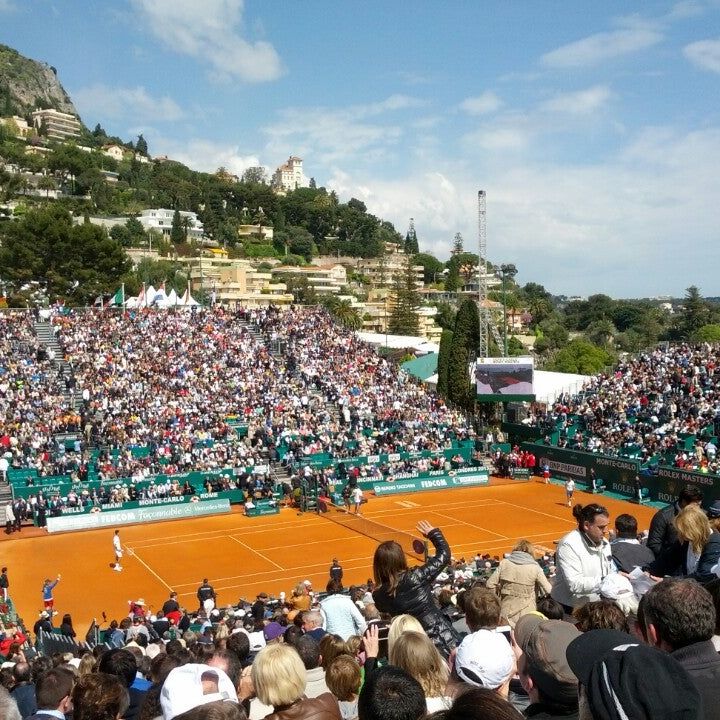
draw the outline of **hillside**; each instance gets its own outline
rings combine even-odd
[[[7,117],[13,115],[24,117],[34,110],[41,108],[52,108],[77,115],[78,114],[69,96],[58,80],[55,67],[25,57],[10,47],[0,44],[0,117]]]

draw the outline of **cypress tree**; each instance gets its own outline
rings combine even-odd
[[[445,329],[442,333],[439,348],[438,363],[437,370],[438,374],[437,391],[441,396],[446,397],[448,389],[448,377],[449,355],[452,344],[453,334],[453,330]]]
[[[479,318],[477,306],[474,300],[466,299],[461,305],[456,317],[455,327],[449,352],[447,374],[447,397],[453,403],[459,406],[468,408],[472,406],[475,394],[472,387],[469,369],[469,363],[477,354],[479,343]]]
[[[170,237],[172,243],[177,244],[182,243],[185,239],[185,235],[180,212],[176,209],[174,212],[172,221]]]

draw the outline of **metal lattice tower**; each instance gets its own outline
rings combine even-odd
[[[486,214],[486,194],[484,190],[478,190],[478,197],[478,304],[479,326],[479,340],[478,357],[488,357],[489,349],[489,329],[490,321],[488,309],[486,304],[487,296],[487,259]]]
[[[479,255],[478,270],[478,304],[479,326],[479,340],[478,357],[488,357],[490,349],[489,338],[491,333],[499,349],[503,344],[496,326],[492,321],[487,303],[487,243],[486,220],[486,193],[483,189],[478,194],[478,251]]]

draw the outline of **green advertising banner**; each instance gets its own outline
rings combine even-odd
[[[242,490],[236,489],[235,490],[205,493],[200,493],[194,496],[181,496],[166,498],[143,499],[121,503],[110,503],[102,505],[99,509],[94,505],[62,508],[62,516],[71,515],[77,515],[115,510],[137,509],[141,507],[160,506],[193,502],[193,497],[201,501],[215,499],[226,499],[232,504],[240,504],[245,502],[245,495]]]
[[[704,493],[704,505],[709,506],[712,502],[720,497],[720,478],[716,475],[692,471],[666,466],[657,466],[650,475],[641,475],[642,485],[649,490],[651,499],[670,504],[676,500],[681,490],[688,485],[696,486]]]
[[[226,499],[216,499],[192,502],[187,498],[187,502],[167,503],[163,505],[141,506],[107,511],[65,515],[58,517],[48,517],[47,522],[48,533],[101,528],[111,526],[182,519],[230,512],[230,502]]]
[[[262,516],[278,514],[280,510],[279,503],[273,501],[272,503],[267,501],[256,501],[251,509],[246,506],[246,510],[245,514],[250,517]]]
[[[36,481],[36,485],[11,485],[12,493],[14,498],[22,497],[27,498],[40,492],[47,498],[57,494],[65,498],[72,489],[78,494],[85,490],[90,491],[116,487],[118,485],[133,485],[139,491],[153,483],[157,485],[176,482],[182,485],[187,481],[194,487],[197,494],[204,489],[205,482],[226,475],[233,477],[233,469],[227,469],[223,471],[198,471],[174,475],[159,475],[151,476],[135,483],[131,483],[131,478],[71,483],[66,476],[57,476],[53,478],[42,478],[43,482]],[[248,467],[243,471],[263,473],[267,471],[268,465]]]
[[[467,468],[465,473],[432,475],[428,473],[408,475],[402,478],[398,477],[394,482],[375,483],[374,491],[377,496],[414,492],[429,490],[446,489],[455,487],[487,485],[489,481],[489,476],[486,470]]]
[[[578,480],[586,485],[590,484],[590,470],[594,468],[597,479],[602,481],[608,490],[629,497],[635,497],[634,480],[640,472],[640,463],[636,460],[614,457],[534,443],[522,443],[522,449],[531,451],[536,457],[538,466],[541,468],[546,464],[550,467],[551,477]]]

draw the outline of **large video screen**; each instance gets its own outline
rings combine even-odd
[[[533,357],[512,357],[510,358],[481,358],[477,360],[475,367],[475,373],[476,393],[479,401],[487,400],[497,401],[534,400],[533,377]]]

